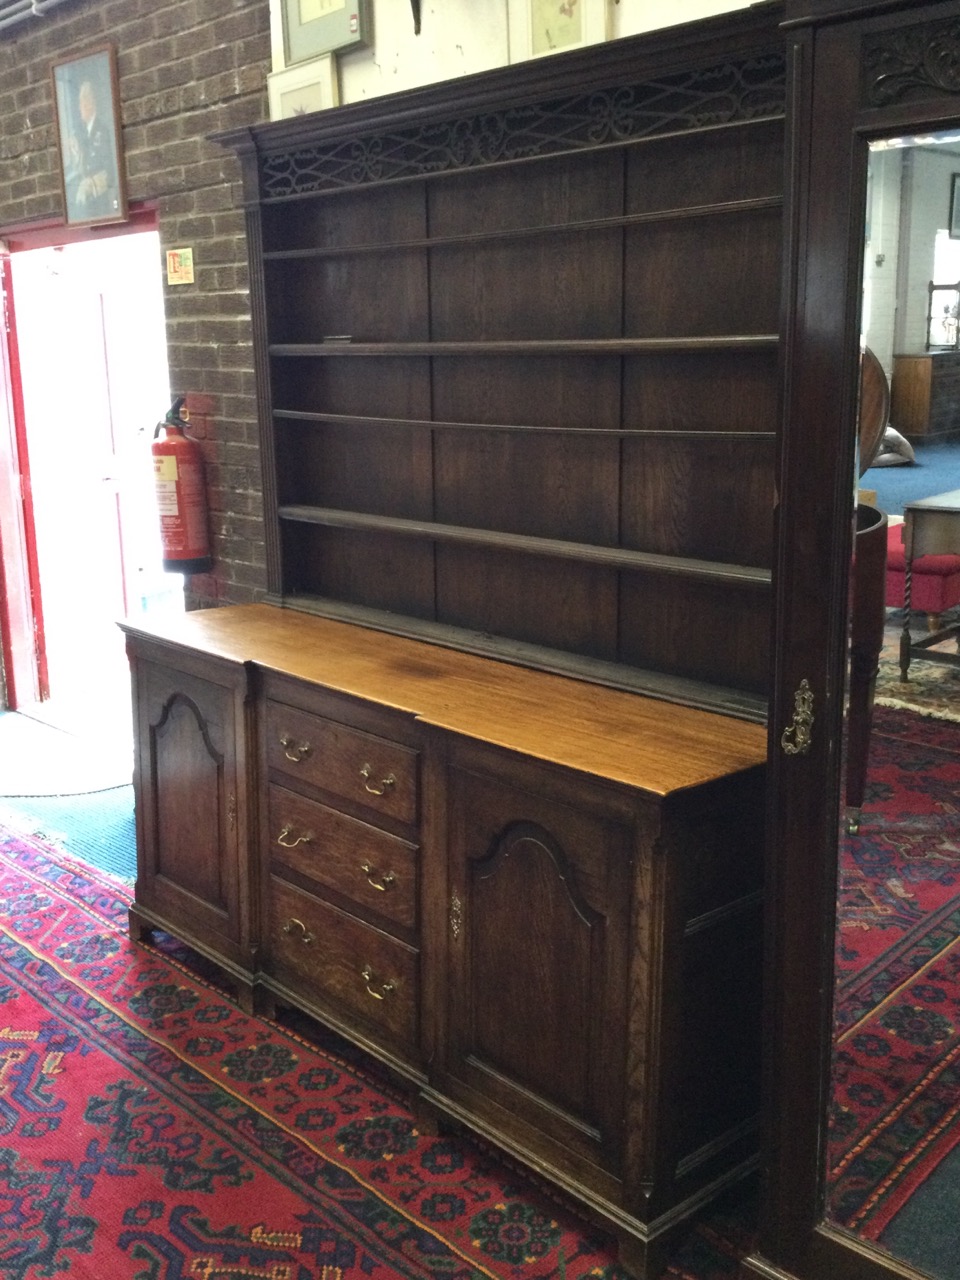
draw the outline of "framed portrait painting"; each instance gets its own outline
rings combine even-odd
[[[60,59],[51,67],[65,218],[67,225],[85,225],[125,221],[127,217],[127,200],[121,138],[116,50],[111,44],[81,54]]]

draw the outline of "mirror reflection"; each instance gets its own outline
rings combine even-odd
[[[851,601],[846,796],[848,806],[839,843],[833,1091],[828,1142],[827,1217],[938,1280],[956,1278],[960,1254],[960,625],[960,137],[960,133],[880,141],[870,147],[863,289],[859,488]]]

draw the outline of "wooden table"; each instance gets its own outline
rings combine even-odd
[[[960,636],[960,622],[955,622],[928,634],[919,640],[913,640],[910,629],[912,576],[913,560],[926,555],[960,554],[960,488],[906,504],[904,508],[904,532],[905,566],[903,625],[900,644],[900,665],[901,681],[907,682],[911,659],[920,659],[960,666],[960,654],[931,651],[932,647],[952,636]]]

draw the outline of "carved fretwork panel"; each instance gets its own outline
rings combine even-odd
[[[861,102],[864,107],[877,108],[960,94],[960,19],[955,18],[896,29],[872,35],[864,41],[862,65]]]
[[[208,902],[226,908],[221,859],[200,856],[201,850],[222,848],[224,837],[222,821],[226,813],[223,754],[215,748],[202,712],[191,699],[176,694],[165,703],[161,717],[151,730],[155,816],[157,836],[157,873]]]
[[[439,123],[303,147],[277,155],[266,155],[261,162],[262,194],[268,199],[441,173],[616,144],[656,136],[782,116],[785,99],[785,59],[779,51],[767,55],[669,74],[639,83],[450,120]]]

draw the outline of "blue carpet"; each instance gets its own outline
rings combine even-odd
[[[955,1148],[913,1194],[881,1236],[880,1243],[899,1259],[927,1271],[932,1275],[946,1278],[958,1275],[960,1255],[960,1148]]]
[[[0,797],[0,819],[6,813],[23,831],[47,838],[77,859],[126,880],[133,881],[136,875],[136,848],[133,786],[126,785],[106,790],[76,795]]]
[[[889,467],[871,467],[860,479],[860,488],[876,490],[877,495],[876,505],[889,515],[903,515],[903,504],[960,488],[960,442],[915,444],[916,465]]]

